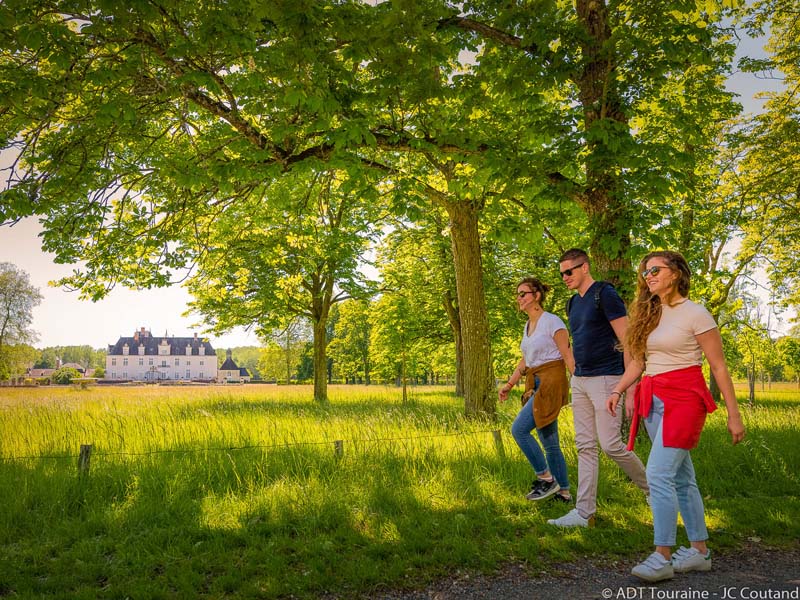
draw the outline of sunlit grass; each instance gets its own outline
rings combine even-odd
[[[642,554],[652,542],[650,515],[640,493],[609,460],[602,458],[598,526],[592,530],[555,531],[544,522],[565,512],[562,504],[526,502],[522,497],[533,475],[507,432],[518,406],[514,401],[501,406],[497,422],[470,421],[463,418],[463,401],[440,388],[414,388],[405,405],[398,389],[373,386],[331,386],[329,405],[314,405],[311,388],[264,386],[146,388],[52,388],[0,390],[0,595],[27,597],[316,597],[327,590],[345,596],[386,588],[413,586],[457,569],[492,570],[508,560],[524,561],[535,570],[552,561],[601,554]],[[694,459],[715,547],[735,544],[751,536],[779,544],[798,539],[798,432],[800,396],[782,393],[742,407],[749,438],[742,446],[730,446],[723,409],[711,416]],[[570,408],[561,414],[561,436],[574,489],[577,472]],[[78,475],[77,457],[80,444],[94,445],[89,475]],[[493,429],[503,431],[504,453],[495,446]],[[650,446],[643,439],[636,449],[643,458]],[[343,455],[334,452],[334,440],[343,440]]]

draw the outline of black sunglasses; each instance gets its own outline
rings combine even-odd
[[[654,266],[644,270],[641,274],[642,278],[646,278],[650,274],[655,276],[663,269],[668,269],[668,267],[662,266]]]
[[[586,264],[585,261],[583,262],[578,264],[571,267],[560,272],[562,278],[565,276],[570,276],[572,275],[574,270]]]
[[[535,292],[531,291],[522,291],[517,293],[517,297],[519,298],[523,298],[528,294],[532,294]]]

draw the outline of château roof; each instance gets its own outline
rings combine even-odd
[[[234,370],[238,372],[239,368],[229,355],[228,357],[224,362],[220,368],[219,366],[219,370]]]
[[[169,355],[186,356],[186,347],[191,345],[191,355],[198,356],[200,347],[205,347],[205,356],[215,356],[215,351],[209,341],[196,337],[152,336],[149,331],[137,332],[132,337],[120,337],[116,343],[108,345],[108,355],[123,355],[123,348],[127,343],[129,350],[129,356],[139,356],[139,347],[144,345],[144,356],[159,356],[159,348],[165,340],[169,348]]]

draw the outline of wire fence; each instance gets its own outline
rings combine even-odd
[[[194,448],[176,449],[158,449],[136,452],[94,452],[94,444],[81,444],[79,454],[37,455],[29,455],[0,457],[1,462],[17,462],[34,460],[79,460],[79,471],[88,472],[90,458],[117,456],[145,456],[167,454],[188,454],[214,452],[227,452],[257,449],[282,449],[294,447],[320,446],[333,445],[335,456],[343,456],[345,443],[353,445],[371,443],[406,441],[416,441],[441,438],[464,437],[479,434],[492,433],[497,452],[505,456],[501,431],[497,429],[484,429],[465,432],[447,433],[412,436],[396,436],[384,438],[356,438],[345,440],[329,440],[310,442],[285,442],[270,444],[256,444],[237,446],[210,446]]]

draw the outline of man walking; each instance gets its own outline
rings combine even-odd
[[[548,520],[549,524],[561,527],[587,527],[593,525],[596,506],[599,466],[598,441],[603,452],[618,464],[637,486],[649,495],[644,465],[635,453],[628,451],[621,438],[621,410],[613,417],[605,408],[606,399],[612,394],[624,371],[624,356],[620,347],[627,328],[627,313],[623,302],[614,288],[608,283],[594,281],[590,271],[590,261],[586,251],[571,248],[560,257],[560,272],[565,285],[578,293],[571,297],[567,305],[567,315],[572,336],[575,371],[571,381],[572,401],[576,444],[578,453],[578,478],[576,507],[561,518]]]

